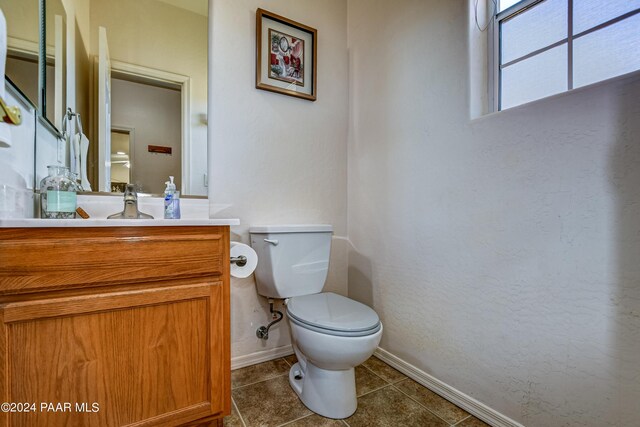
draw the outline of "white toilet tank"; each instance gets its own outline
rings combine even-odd
[[[327,277],[331,243],[332,229],[331,225],[274,225],[272,226],[256,226],[249,229],[252,248],[256,251],[258,258],[258,264],[255,273],[258,293],[266,297],[277,298],[288,298],[296,296],[313,294],[321,292]]]

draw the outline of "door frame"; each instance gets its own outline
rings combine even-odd
[[[156,69],[111,59],[111,66],[112,75],[116,74],[140,78],[148,80],[167,83],[180,86],[181,94],[181,188],[180,190],[182,194],[190,194],[190,184],[189,179],[190,175],[191,141],[191,129],[190,125],[191,111],[191,77]]]

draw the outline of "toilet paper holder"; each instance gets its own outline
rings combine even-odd
[[[231,264],[235,264],[239,267],[244,267],[247,263],[247,257],[243,255],[241,255],[237,257],[230,257],[230,262]]]

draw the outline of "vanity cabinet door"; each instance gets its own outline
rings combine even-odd
[[[168,286],[8,302],[0,306],[0,402],[13,402],[25,411],[24,404],[35,404],[35,410],[27,412],[0,412],[0,426],[173,426],[224,413],[228,384],[228,361],[224,353],[224,283],[216,280],[175,282]]]

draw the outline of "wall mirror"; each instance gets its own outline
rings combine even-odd
[[[207,196],[207,86],[208,0],[0,0],[0,4],[6,16],[10,40],[26,40],[21,44],[9,44],[13,65],[7,65],[7,75],[57,130],[66,132],[64,161],[83,184],[83,190],[97,192],[120,192],[128,182],[135,184],[141,193],[161,194],[169,175],[173,176],[183,195]],[[20,28],[18,33],[11,33],[12,28]],[[38,144],[50,143],[38,138]],[[40,30],[44,35],[44,41],[39,39]]]
[[[121,191],[127,183],[134,183],[142,191],[148,193],[162,193],[170,175],[175,177],[176,184],[183,194],[206,195],[207,163],[207,76],[208,0],[89,0],[90,16],[88,49],[92,67],[97,108],[93,116],[93,147],[98,149],[91,152],[94,161],[92,188],[99,191]]]

